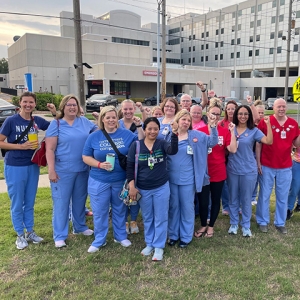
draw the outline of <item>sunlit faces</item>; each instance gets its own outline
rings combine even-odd
[[[107,131],[111,131],[117,128],[117,121],[118,123],[117,115],[115,111],[109,111],[102,117],[102,121],[104,125],[105,130]]]
[[[197,105],[195,105],[191,107],[190,113],[193,121],[195,122],[199,122],[201,120],[202,116],[202,108],[199,106]]]
[[[135,109],[134,104],[130,102],[123,102],[122,105],[122,110],[121,108],[123,115],[123,117],[127,119],[132,119],[134,115]]]
[[[35,109],[36,105],[36,103],[33,97],[31,96],[23,96],[20,102],[20,104],[22,111],[30,113]]]
[[[76,100],[74,98],[70,98],[68,102],[66,104],[64,108],[64,115],[67,116],[76,116],[78,112],[78,108],[79,110]]]
[[[145,131],[144,129],[145,137],[145,138],[151,140],[155,140],[157,137],[159,132],[159,128],[158,124],[152,121],[150,122],[146,125]]]
[[[236,108],[236,106],[232,103],[228,104],[227,103],[226,109],[227,115],[229,120],[232,120],[234,112]]]
[[[154,110],[152,115],[154,116],[152,117],[160,118],[158,117],[163,117],[163,113],[162,110],[157,108],[157,109]]]
[[[259,117],[260,120],[264,118],[265,109],[260,107],[256,107]]]
[[[249,117],[249,113],[247,109],[243,107],[239,109],[237,114],[238,120],[240,124],[243,124],[247,123]]]
[[[211,109],[210,107],[209,114],[213,115],[216,119],[217,120],[219,120],[221,115],[221,109],[218,107],[212,107]]]
[[[182,96],[180,100],[180,102],[182,109],[187,109],[189,111],[192,104],[192,101],[190,96],[185,94],[185,95]]]
[[[276,99],[278,100],[275,100],[273,108],[275,115],[275,116],[280,117],[282,117],[286,115],[287,106],[285,100],[281,99]]]
[[[175,114],[175,104],[173,102],[169,101],[167,101],[164,107],[164,111],[165,115],[170,116],[174,116]]]
[[[190,115],[185,114],[185,115],[182,116],[178,121],[178,128],[182,130],[186,130],[186,131],[190,128],[192,120],[191,119]]]

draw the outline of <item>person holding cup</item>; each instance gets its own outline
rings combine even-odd
[[[126,206],[119,198],[119,193],[123,185],[126,178],[126,172],[120,167],[118,156],[115,152],[111,144],[106,137],[103,131],[106,131],[121,154],[127,155],[129,148],[133,141],[137,140],[138,136],[133,133],[129,130],[119,127],[116,108],[112,106],[107,106],[101,109],[98,121],[99,130],[91,134],[88,138],[85,144],[82,157],[84,162],[91,167],[88,183],[88,190],[91,205],[94,215],[93,219],[94,223],[94,234],[95,238],[88,250],[89,253],[97,252],[100,248],[106,245],[106,239],[109,227],[109,208],[111,205],[112,215],[112,223],[115,242],[120,243],[123,247],[127,247],[132,244],[127,238],[126,225],[125,227]],[[139,133],[139,138],[143,137],[141,121],[139,117],[133,117],[133,121]],[[114,166],[112,159],[114,153]]]
[[[34,225],[34,207],[39,177],[39,166],[31,162],[31,158],[35,150],[38,146],[37,134],[38,130],[45,130],[49,127],[49,122],[38,116],[33,117],[32,113],[36,106],[36,95],[30,92],[26,92],[21,95],[19,102],[21,109],[19,113],[7,118],[1,127],[0,132],[0,148],[7,150],[4,159],[4,172],[8,193],[11,203],[11,215],[13,227],[17,234],[16,247],[21,250],[27,247],[29,242],[39,243],[44,240],[36,234],[33,229]],[[25,135],[24,132],[29,131]],[[20,141],[17,140],[21,137]]]

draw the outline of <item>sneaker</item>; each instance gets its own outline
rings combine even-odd
[[[258,225],[260,231],[264,233],[267,233],[268,231],[268,226],[266,225]]]
[[[287,230],[285,226],[275,226],[275,227],[279,232],[283,234],[287,234]]]
[[[181,248],[185,248],[190,244],[182,241],[181,242],[180,240],[179,247]]]
[[[148,256],[153,252],[154,248],[149,246],[146,247],[141,251],[141,255],[144,256]]]
[[[130,233],[133,234],[139,233],[139,229],[137,225],[137,222],[135,221],[131,221],[130,224]]]
[[[95,232],[93,230],[89,229],[86,230],[82,232],[80,232],[76,233],[78,232],[73,232],[73,234],[82,234],[86,236],[90,236]]]
[[[98,251],[99,251],[100,248],[106,246],[106,241],[104,244],[99,247],[95,247],[91,245],[88,250],[87,252],[90,253],[94,253]]]
[[[129,234],[130,234],[129,224],[130,223],[126,222],[126,233]]]
[[[296,212],[300,212],[300,204],[297,204],[296,208],[293,210]]]
[[[230,234],[236,235],[238,230],[238,225],[231,225],[228,231],[229,235]]]
[[[128,247],[132,244],[131,243],[128,239],[127,239],[120,241],[114,240],[114,242],[119,243],[124,247]]]
[[[25,237],[25,238],[27,242],[34,242],[32,243],[37,244],[43,241],[44,239],[40,237],[33,231],[32,232],[28,233],[30,232],[26,232]]]
[[[257,201],[255,200],[253,201],[251,201],[252,206],[256,206],[257,205]]]
[[[229,211],[227,210],[222,210],[222,215],[227,216],[229,215]]]
[[[64,240],[58,240],[60,241],[55,241],[55,247],[58,248],[62,248],[67,246]]]
[[[22,250],[28,246],[28,244],[25,238],[24,233],[23,235],[17,236],[17,239],[15,243],[17,247],[17,249]]]
[[[287,215],[286,220],[290,220],[293,215],[293,210],[288,209],[287,211]]]
[[[162,248],[155,248],[155,250],[154,254],[152,258],[152,261],[161,261],[163,259],[163,255],[164,251]]]
[[[242,227],[242,231],[243,237],[251,237],[252,235],[250,228],[246,228]]]

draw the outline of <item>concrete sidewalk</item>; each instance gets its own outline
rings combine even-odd
[[[43,174],[45,175],[40,175],[39,180],[38,187],[50,187],[50,183],[49,181],[48,174]],[[0,180],[0,193],[7,193],[7,187],[5,181],[6,180]]]

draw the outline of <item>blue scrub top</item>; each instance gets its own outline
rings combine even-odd
[[[188,139],[179,141],[178,146],[178,152],[174,155],[168,156],[167,161],[167,169],[169,173],[169,179],[170,183],[179,185],[194,184],[194,175],[193,158],[193,154],[187,154],[187,149],[189,145]]]
[[[170,141],[171,140],[172,128],[170,124],[162,124],[162,122],[164,119],[164,117],[161,117],[157,119],[160,123],[160,130],[157,138],[160,139],[164,139],[168,141]]]
[[[255,142],[260,142],[264,135],[260,129],[254,128],[250,130],[248,127],[239,137],[235,127],[235,133],[237,140],[238,144],[237,153],[230,153],[228,158],[227,171],[228,172],[238,175],[243,175],[257,173],[257,164],[253,154],[253,146]]]

